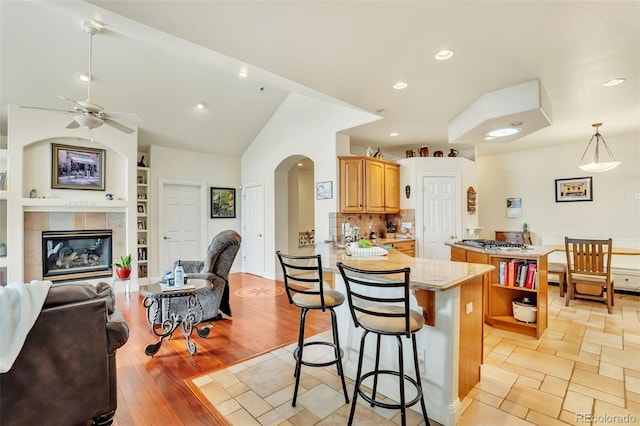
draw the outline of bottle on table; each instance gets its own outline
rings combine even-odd
[[[177,264],[174,271],[174,285],[177,286],[183,286],[184,284],[184,272],[181,260],[178,260]]]

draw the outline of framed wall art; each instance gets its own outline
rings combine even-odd
[[[581,177],[577,178],[564,178],[555,180],[555,201],[558,202],[593,201],[592,186],[592,177]]]
[[[327,199],[331,199],[333,198],[332,187],[332,181],[327,181],[323,182],[317,182],[316,185],[316,199],[318,200]]]
[[[221,188],[211,187],[211,218],[236,218],[236,211],[235,188]]]
[[[58,189],[69,189],[96,190],[105,191],[105,150],[99,149],[52,144],[52,174],[51,187]]]

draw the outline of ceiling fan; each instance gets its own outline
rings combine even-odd
[[[92,65],[92,45],[94,35],[100,33],[104,25],[96,20],[83,21],[82,28],[90,35],[89,52],[88,91],[86,101],[75,100],[67,97],[59,97],[74,104],[73,110],[70,111],[46,108],[28,107],[24,108],[43,109],[68,113],[76,115],[73,120],[65,127],[71,129],[85,127],[91,130],[106,124],[116,129],[128,134],[135,132],[135,130],[113,119],[113,117],[119,116],[124,118],[137,119],[136,115],[132,113],[118,113],[105,111],[102,106],[92,102],[91,95],[91,81],[93,80]]]

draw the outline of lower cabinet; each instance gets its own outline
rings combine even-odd
[[[410,241],[394,242],[390,244],[388,245],[390,245],[400,252],[409,256],[414,257],[415,257],[415,242],[416,241],[412,240]]]
[[[495,268],[485,279],[483,285],[484,302],[483,303],[485,323],[497,328],[539,338],[547,327],[548,319],[548,268],[547,253],[533,251],[522,253],[513,252],[497,253],[485,253],[459,247],[451,246],[451,260],[473,263],[492,264]],[[515,319],[513,311],[513,300],[527,297],[535,304],[536,322],[525,322]],[[529,289],[527,283],[527,275],[522,280],[518,280],[517,270],[520,265],[533,268],[535,272]],[[509,275],[505,277],[506,270]]]

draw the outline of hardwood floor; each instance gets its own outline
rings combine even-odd
[[[189,389],[184,380],[210,371],[217,370],[291,343],[297,340],[300,310],[290,304],[284,292],[276,296],[265,295],[283,287],[282,283],[247,274],[238,273],[230,276],[230,300],[233,317],[207,323],[212,327],[207,339],[202,339],[193,334],[197,349],[196,355],[191,356],[187,350],[184,338],[178,329],[171,340],[165,339],[158,353],[153,357],[145,356],[144,351],[146,344],[157,342],[157,337],[153,335],[147,322],[141,294],[133,292],[128,300],[123,293],[117,294],[116,308],[123,313],[130,329],[129,341],[117,351],[118,397],[118,407],[114,424],[119,426],[132,425],[211,425],[224,424],[221,420],[214,417]],[[310,312],[307,318],[307,336],[318,333],[330,328],[330,316],[317,312]]]

